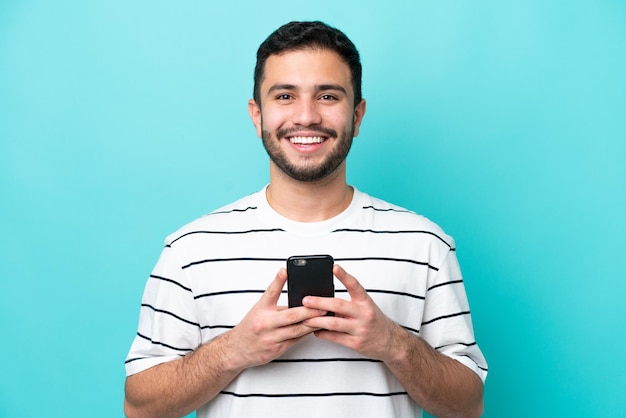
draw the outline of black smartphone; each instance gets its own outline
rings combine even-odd
[[[288,307],[302,306],[302,299],[309,295],[327,297],[334,297],[333,269],[334,261],[330,255],[309,255],[305,256],[293,256],[288,258],[287,262],[288,284]]]

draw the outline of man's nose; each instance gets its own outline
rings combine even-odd
[[[318,104],[315,100],[311,99],[301,99],[296,102],[293,108],[292,122],[297,125],[306,126],[317,125],[321,123],[321,115],[318,108]]]

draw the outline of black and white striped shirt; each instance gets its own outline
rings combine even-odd
[[[138,332],[126,361],[127,374],[134,374],[155,365],[184,356],[202,344],[234,327],[257,301],[290,255],[329,254],[348,272],[356,277],[384,313],[403,327],[424,339],[441,352],[463,363],[485,379],[488,366],[475,341],[468,304],[452,238],[428,219],[355,190],[351,205],[341,214],[324,222],[300,223],[284,218],[270,207],[262,190],[192,222],[167,238],[165,248],[146,285],[141,307]],[[365,358],[347,348],[308,336],[278,359],[269,364],[245,370],[215,398],[197,412],[197,417],[344,417],[349,414],[361,417],[421,416],[421,410],[382,362]],[[336,297],[349,298],[345,289],[339,281],[335,281]],[[287,305],[285,289],[278,304]]]

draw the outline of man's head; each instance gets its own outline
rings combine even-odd
[[[270,158],[270,176],[272,182],[283,175],[300,182],[315,182],[328,179],[345,177],[345,161],[351,146],[353,137],[357,136],[366,108],[365,100],[361,99],[361,67],[358,53],[352,43],[339,31],[319,22],[295,22],[283,26],[271,35],[259,48],[255,78],[254,98],[249,101],[248,110],[257,131]]]
[[[354,94],[354,106],[358,105],[362,99],[361,87],[362,69],[359,53],[355,46],[343,32],[317,20],[313,22],[291,22],[282,26],[270,35],[260,46],[257,52],[257,60],[254,75],[254,98],[258,105],[261,106],[260,93],[260,87],[264,77],[266,60],[272,55],[292,51],[310,49],[316,49],[331,50],[338,54],[350,69]]]

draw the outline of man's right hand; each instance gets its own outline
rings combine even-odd
[[[278,306],[278,301],[287,279],[286,269],[282,268],[259,300],[251,309],[237,326],[221,337],[230,348],[227,353],[229,366],[236,370],[241,371],[247,368],[268,363],[281,355],[305,336],[317,330],[303,324],[302,321],[312,318],[325,315],[327,312],[300,306],[288,309],[284,306]]]
[[[240,373],[247,368],[267,363],[278,357],[305,336],[318,329],[302,324],[304,320],[324,315],[326,312],[304,307],[288,308],[278,305],[278,300],[287,278],[286,269],[281,269],[260,299],[246,315],[240,323],[231,330],[199,347],[191,353],[179,359],[163,363],[127,377],[124,407],[127,417],[162,417],[183,416],[200,407],[214,397]]]

